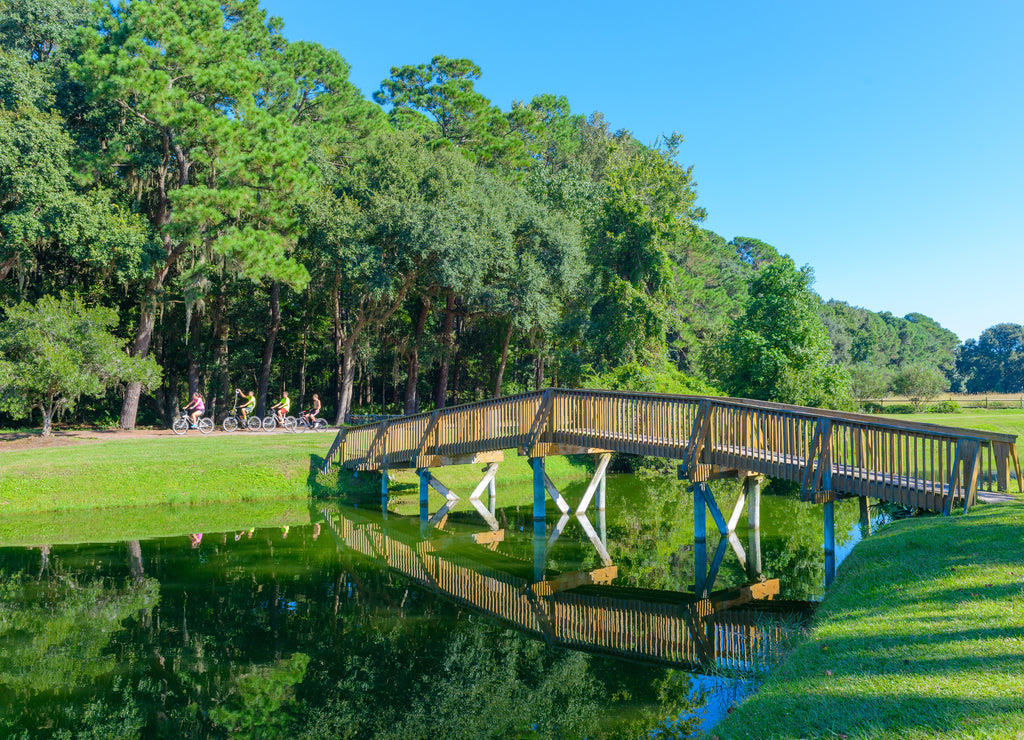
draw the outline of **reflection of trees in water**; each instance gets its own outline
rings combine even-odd
[[[306,531],[293,529],[287,540],[260,532],[252,540],[206,535],[197,551],[186,540],[142,542],[140,547],[112,547],[55,548],[45,579],[36,583],[39,553],[15,553],[21,562],[2,577],[4,639],[0,645],[1,736],[18,737],[258,737],[637,737],[664,718],[689,708],[687,674],[554,648],[466,611],[382,568],[350,554],[339,556],[326,537],[313,544]],[[50,646],[43,662],[27,646]]]
[[[108,648],[120,623],[150,611],[159,600],[159,587],[155,579],[106,574],[97,576],[94,568],[76,572],[50,560],[49,547],[42,550],[4,553],[5,570],[0,573],[0,735],[7,737],[54,737],[54,729],[65,727],[90,727],[94,737],[134,737],[143,722],[138,708],[116,678],[118,665]],[[45,567],[37,570],[29,561],[34,557],[42,557]]]

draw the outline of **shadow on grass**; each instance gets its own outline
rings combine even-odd
[[[977,509],[966,517],[909,521],[890,527],[857,546],[818,613],[821,621],[807,644],[798,647],[758,693],[712,731],[721,738],[828,737],[1024,737],[1024,654],[1018,648],[1024,622],[1024,591],[1014,575],[1024,560],[1024,541],[1020,536],[1024,510],[1018,503]]]

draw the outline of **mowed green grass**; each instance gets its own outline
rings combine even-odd
[[[711,731],[712,737],[725,738],[1024,738],[1024,503],[977,506],[967,517],[913,519],[895,523],[859,544],[844,563],[817,614],[809,639],[798,647],[772,672],[761,689]]]
[[[996,432],[1001,433],[1013,434],[1024,438],[1024,409],[965,409],[958,413],[936,413],[888,414],[883,416],[895,419]]]
[[[323,459],[334,437],[327,434],[246,434],[178,437],[170,435],[166,437],[116,440],[93,443],[0,452],[0,516],[31,512],[61,512],[120,506],[144,506],[158,504],[198,504],[307,496],[316,479],[310,470]]]
[[[380,506],[380,473],[357,473],[336,468],[329,476],[318,473],[335,435],[331,434],[241,434],[168,436],[153,438],[124,438],[101,442],[0,452],[0,546],[109,541],[302,523],[309,522],[309,508],[318,498],[338,496],[352,503]],[[514,451],[506,451],[497,482],[500,506],[532,506],[532,468]],[[413,470],[393,470],[389,477],[389,511],[413,516],[419,512],[419,480]],[[434,470],[434,476],[465,500],[483,476],[484,465],[463,465]],[[582,462],[559,457],[547,460],[547,473],[560,487],[589,479],[590,472]],[[431,512],[445,505],[443,495],[430,489]]]

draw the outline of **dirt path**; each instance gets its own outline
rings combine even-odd
[[[134,439],[167,436],[172,436],[173,432],[168,429],[140,429],[131,431],[86,429],[74,429],[70,430],[55,430],[51,437],[42,437],[38,431],[0,433],[0,451],[45,448],[110,441],[120,439]]]

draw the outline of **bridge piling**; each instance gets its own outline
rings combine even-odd
[[[691,486],[694,497],[695,586],[695,594],[701,599],[706,591],[707,565],[707,542],[706,515],[704,491],[707,487],[705,483],[698,483]]]
[[[762,575],[762,559],[761,554],[760,531],[761,478],[757,476],[748,476],[744,482],[748,511],[748,544],[749,554],[746,565],[748,576],[753,580],[759,579]]]
[[[533,518],[535,522],[539,521],[544,522],[546,515],[546,498],[547,494],[545,484],[545,465],[543,457],[536,457],[529,460],[530,465],[533,471]]]
[[[823,504],[824,522],[825,575],[825,584],[827,588],[834,581],[836,568],[835,541],[834,502],[828,501]]]

